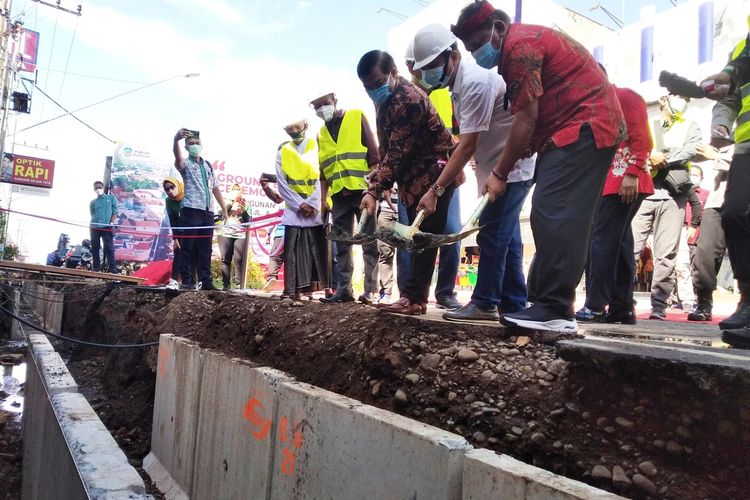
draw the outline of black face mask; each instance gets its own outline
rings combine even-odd
[[[292,140],[293,141],[298,144],[303,140],[305,136],[306,128],[296,133],[288,133],[289,136]]]

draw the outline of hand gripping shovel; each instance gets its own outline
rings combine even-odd
[[[364,231],[367,221],[370,216],[366,211],[362,211],[359,223],[357,227],[357,231],[352,235],[344,233],[337,233],[332,226],[330,233],[326,236],[330,240],[344,242],[352,244],[366,244],[375,240],[376,236],[373,234],[365,234]]]

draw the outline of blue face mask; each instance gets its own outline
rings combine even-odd
[[[495,49],[492,44],[492,40],[494,33],[494,25],[488,41],[483,45],[471,53],[472,55],[479,66],[486,69],[491,69],[496,66],[499,66],[502,50],[500,49]]]
[[[423,75],[421,80],[425,87],[431,90],[434,90],[445,87],[446,83],[443,81],[445,77],[445,72],[446,66],[423,70]]]
[[[393,92],[390,88],[390,75],[386,82],[381,86],[375,89],[368,89],[367,92],[369,96],[372,100],[375,105],[379,106],[385,103],[389,99]]]

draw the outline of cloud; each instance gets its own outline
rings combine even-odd
[[[231,2],[220,0],[164,0],[169,4],[173,5],[189,12],[193,12],[200,15],[209,15],[223,22],[231,24],[241,24],[246,20],[239,9],[235,8]]]

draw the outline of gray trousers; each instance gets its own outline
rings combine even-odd
[[[697,241],[693,263],[693,287],[698,294],[705,294],[713,292],[717,287],[717,276],[722,263],[726,248],[725,236],[721,223],[721,209],[708,208],[704,210],[700,226],[700,234]]]
[[[379,260],[378,264],[379,270],[379,279],[380,293],[387,295],[392,295],[394,272],[393,272],[396,249],[388,243],[378,240],[377,242],[379,253]],[[378,227],[389,226],[398,221],[398,215],[390,212],[381,211],[378,217]]]
[[[360,214],[359,206],[361,202],[361,197],[357,195],[334,195],[332,212],[334,229],[340,233],[352,233],[354,229],[354,223],[359,220]],[[352,277],[354,268],[351,244],[344,242],[338,241],[336,246],[337,266],[339,272],[338,289],[349,294],[353,294],[352,285]],[[377,241],[363,245],[364,271],[364,293],[378,293],[377,279],[379,254]],[[376,228],[377,219],[373,216],[368,219],[364,229],[365,233],[372,234]]]
[[[681,232],[684,224],[686,196],[683,195],[665,200],[644,200],[632,223],[634,242],[634,253],[637,260],[649,235],[653,234],[653,250],[654,268],[651,286],[651,306],[655,309],[665,309],[674,287],[675,268]]]

